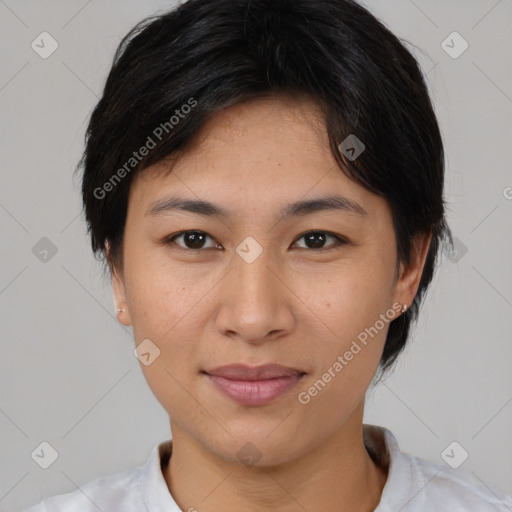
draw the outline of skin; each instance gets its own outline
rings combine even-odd
[[[306,391],[348,350],[353,340],[396,303],[410,305],[416,293],[431,235],[415,237],[410,265],[398,264],[394,230],[388,202],[347,178],[331,155],[323,117],[314,102],[275,96],[239,104],[219,112],[204,125],[194,144],[176,160],[157,163],[136,177],[130,192],[123,250],[123,268],[113,268],[113,285],[117,306],[126,310],[118,316],[123,325],[132,325],[136,344],[148,338],[160,349],[160,355],[150,366],[140,365],[150,388],[169,415],[174,451],[164,474],[170,492],[182,510],[212,511],[239,510],[252,511],[372,511],[378,505],[388,470],[374,465],[363,444],[362,427],[365,394],[381,359],[389,323],[306,405],[297,400],[300,392]],[[294,389],[263,406],[242,406],[218,391],[201,371],[232,363],[258,364],[277,363],[307,372]],[[363,207],[367,215],[346,211],[322,211],[280,220],[279,211],[288,203],[335,194],[349,199]],[[210,201],[232,212],[230,217],[218,218],[177,210],[150,216],[146,213],[156,201],[171,196]],[[235,250],[250,235],[264,250],[254,262],[248,264]],[[330,236],[316,248],[302,236],[309,231],[331,232],[347,240],[341,244]],[[251,466],[244,465],[236,454],[250,441],[261,457]],[[181,236],[165,244],[170,236],[186,230],[206,232],[202,247]]]

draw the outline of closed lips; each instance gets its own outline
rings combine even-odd
[[[295,386],[306,373],[297,369],[275,364],[262,365],[254,367],[245,365],[235,364],[216,368],[203,373],[205,374],[217,390],[230,399],[243,406],[263,406],[269,404],[295,387]]]
[[[266,380],[284,377],[291,377],[305,374],[306,372],[296,369],[276,364],[271,364],[256,366],[251,366],[239,364],[232,364],[205,371],[208,375],[220,377],[233,380],[248,381]]]

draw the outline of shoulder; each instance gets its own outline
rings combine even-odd
[[[85,484],[71,492],[50,497],[31,507],[23,512],[99,512],[116,512],[120,510],[127,512],[145,510],[143,498],[140,491],[143,466],[137,466],[122,472],[97,478]]]
[[[427,510],[439,510],[445,507],[449,507],[451,511],[472,511],[487,512],[496,511],[510,512],[512,508],[512,498],[501,491],[486,484],[462,469],[454,469],[407,454],[401,454],[411,468],[418,487],[422,486],[417,500],[423,501]]]
[[[162,464],[166,464],[172,451],[172,440],[166,440],[154,446],[145,464],[119,473],[98,478],[82,486],[71,492],[51,497],[28,509],[23,512],[99,512],[139,512],[143,510],[159,510],[178,511],[179,509],[170,494],[162,472]]]
[[[429,461],[400,451],[397,440],[391,432],[387,429],[370,425],[364,425],[365,441],[375,457],[384,465],[388,466],[388,476],[377,512],[389,512],[399,510],[403,512],[437,512],[441,510],[450,510],[450,512],[512,512],[512,497],[488,485],[462,469],[453,469],[447,466]]]
[[[23,512],[99,512],[114,512],[121,510],[128,512],[145,509],[140,490],[140,483],[142,467],[139,466],[120,473],[98,478],[69,493],[49,497]]]

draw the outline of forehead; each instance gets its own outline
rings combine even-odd
[[[202,125],[185,150],[175,157],[171,157],[158,164],[154,165],[139,175],[157,174],[160,169],[164,173],[171,166],[180,168],[180,161],[185,161],[188,167],[195,161],[201,161],[202,167],[207,157],[210,167],[220,160],[229,159],[232,163],[239,162],[278,160],[301,160],[322,165],[327,158],[333,165],[335,162],[329,150],[329,143],[323,113],[318,104],[305,97],[295,99],[282,95],[277,95],[246,101],[216,112]]]
[[[367,202],[373,194],[347,177],[340,168],[331,151],[323,113],[319,105],[306,98],[294,99],[287,97],[268,97],[242,103],[217,112],[202,126],[190,147],[177,158],[159,162],[150,167],[140,174],[132,185],[134,195],[143,202],[155,202],[155,198],[178,193],[193,199],[215,199],[216,203],[235,205],[242,207],[271,208],[279,202],[290,204],[300,198],[324,196],[328,194],[341,193],[350,200]]]
[[[318,140],[312,141],[318,143],[327,135],[325,126],[324,113],[319,104],[305,96],[295,98],[285,95],[272,95],[243,102],[221,110],[215,113],[203,127],[198,137],[202,142],[215,141],[228,141],[232,139],[244,140],[249,135],[259,129],[266,128],[265,132],[274,132],[279,129],[284,131],[293,130],[290,135],[306,136],[310,139],[314,132]]]
[[[236,175],[240,179],[244,171],[250,172],[252,180],[263,175],[266,167],[270,166],[298,171],[305,167],[320,170],[337,165],[330,151],[328,138],[322,111],[317,104],[307,98],[295,99],[284,96],[272,96],[244,102],[214,113],[201,127],[185,151],[151,166],[138,175],[137,179],[148,181],[186,169],[188,174],[208,173],[208,178],[213,178],[213,170],[219,179],[222,171],[229,171],[231,176]],[[275,179],[284,173],[274,173]]]

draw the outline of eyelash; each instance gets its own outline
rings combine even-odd
[[[193,233],[205,235],[212,240],[215,240],[209,235],[203,231],[195,230],[188,230],[177,233],[166,238],[162,241],[163,245],[169,246],[170,244],[174,245],[173,249],[175,250],[187,252],[196,252],[196,253],[205,251],[209,249],[215,249],[215,247],[202,248],[198,249],[193,249],[180,246],[173,241],[184,235]],[[300,235],[296,240],[294,244],[299,240],[310,234],[324,234],[337,240],[336,242],[324,248],[317,249],[307,248],[301,248],[301,250],[308,250],[316,252],[323,252],[328,251],[349,243],[347,240],[339,235],[326,231],[318,230],[310,230]]]

